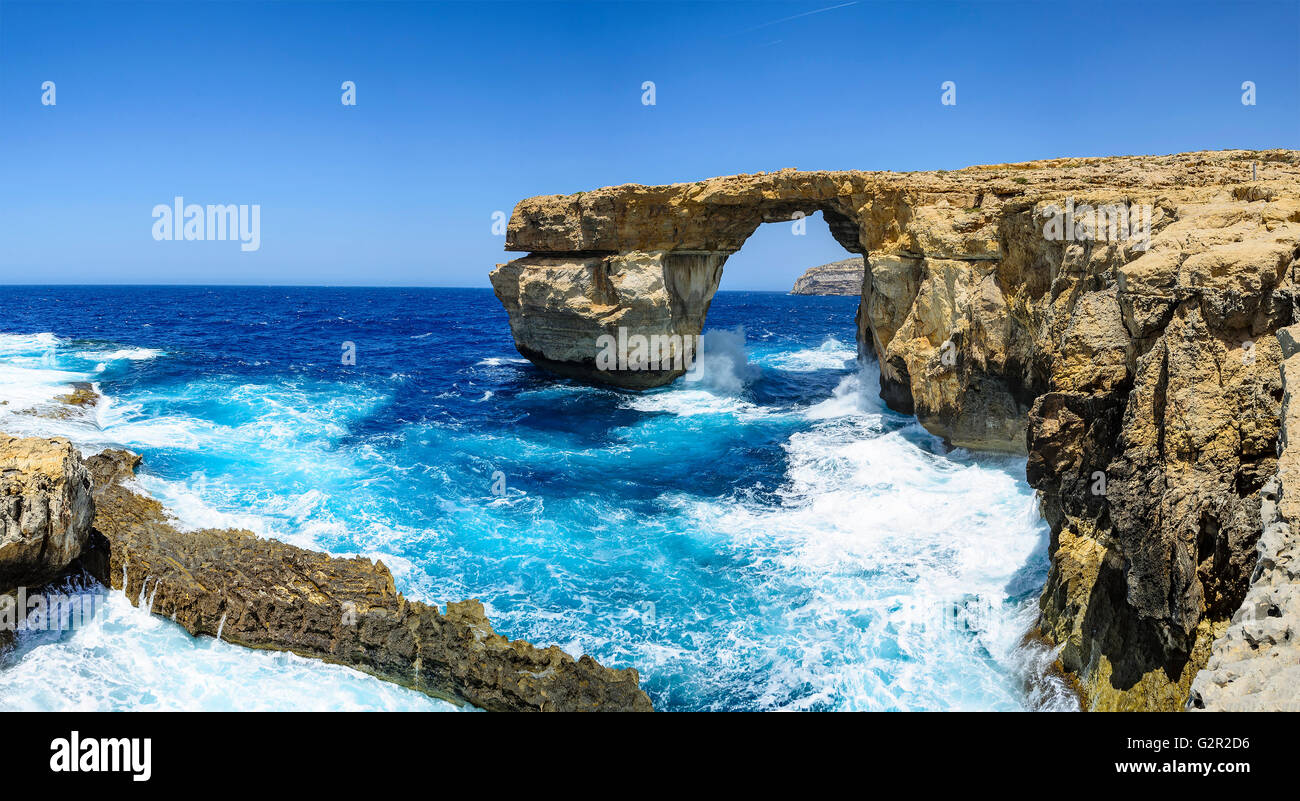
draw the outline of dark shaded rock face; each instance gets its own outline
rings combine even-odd
[[[1277,330],[1294,319],[1295,271],[1300,265],[1300,227],[1282,221],[1299,216],[1289,207],[1238,206],[1211,196],[1206,203],[1170,208],[1170,221],[1153,239],[1151,250],[1134,258],[1108,251],[1090,253],[1088,272],[1071,281],[1062,269],[1057,303],[1042,310],[1048,331],[1057,330],[1044,349],[1049,391],[1037,398],[1027,419],[1028,480],[1041,493],[1043,513],[1052,527],[1052,566],[1041,600],[1041,634],[1059,647],[1062,666],[1080,676],[1090,709],[1181,709],[1195,675],[1209,658],[1211,645],[1244,600],[1254,564],[1264,486],[1276,470],[1281,392]]]
[[[864,259],[859,256],[809,268],[794,284],[790,294],[803,295],[861,295],[865,271]]]
[[[1300,448],[1300,410],[1296,393],[1300,386],[1300,325],[1277,330],[1276,336],[1281,349],[1282,414],[1277,472],[1262,487],[1260,513],[1263,530],[1256,546],[1256,559],[1245,600],[1232,616],[1231,623],[1212,645],[1210,658],[1193,682],[1187,705],[1188,710],[1233,711],[1300,711],[1300,572]]]
[[[388,568],[363,558],[339,559],[237,530],[178,531],[166,521],[162,505],[120,486],[140,462],[139,456],[115,449],[86,459],[95,487],[95,541],[83,560],[87,570],[114,589],[122,589],[134,604],[174,620],[193,635],[208,635],[248,647],[285,650],[355,668],[434,696],[495,711],[651,711],[635,669],[611,670],[585,655],[576,661],[556,646],[541,650],[522,640],[510,641],[494,632],[479,601],[451,603],[446,613],[398,595]]]

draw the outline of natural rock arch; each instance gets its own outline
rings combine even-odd
[[[1249,589],[1267,484],[1277,475],[1282,497],[1300,497],[1300,476],[1278,468],[1282,349],[1276,331],[1294,322],[1300,264],[1300,152],[1275,150],[1048,161],[919,173],[779,171],[656,187],[627,185],[571,195],[530,198],[517,205],[508,227],[507,249],[529,254],[494,269],[491,284],[508,312],[517,349],[540,366],[564,375],[634,388],[662,385],[680,374],[675,370],[625,372],[596,369],[597,339],[622,327],[668,335],[699,334],[726,260],[760,224],[822,210],[837,241],[867,261],[859,313],[859,351],[880,361],[882,397],[955,445],[1028,453],[1028,476],[1052,530],[1051,570],[1041,598],[1040,635],[1059,650],[1061,666],[1077,675],[1089,708],[1182,708],[1194,676]],[[1115,237],[1066,225],[1068,237],[1048,237],[1061,206],[1146,214],[1148,235]]]
[[[617,337],[620,328],[632,335],[698,337],[726,261],[761,224],[822,212],[833,237],[849,252],[870,257],[859,322],[863,355],[883,354],[884,395],[898,409],[915,413],[954,443],[1023,451],[1023,423],[1033,393],[1015,394],[986,374],[944,370],[943,382],[978,380],[996,425],[981,422],[973,429],[945,411],[940,395],[924,388],[919,399],[911,376],[942,344],[958,337],[968,310],[954,304],[892,353],[880,337],[899,330],[927,271],[956,273],[955,265],[979,265],[983,275],[1001,262],[999,198],[1022,194],[1009,176],[783,171],[659,187],[628,185],[569,195],[530,198],[517,205],[508,227],[506,248],[530,253],[493,270],[492,285],[508,313],[518,351],[536,364],[560,375],[636,389],[665,385],[683,374],[681,369],[608,370],[596,364],[602,336]]]

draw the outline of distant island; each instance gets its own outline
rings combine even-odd
[[[864,275],[864,262],[862,256],[854,256],[849,258],[809,268],[794,284],[790,294],[801,295],[861,295]]]

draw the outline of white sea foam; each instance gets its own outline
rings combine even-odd
[[[88,374],[48,367],[16,365],[12,363],[0,364],[0,399],[3,403],[3,411],[12,412],[32,408],[69,392],[69,384],[78,381],[85,381],[91,378]]]
[[[960,452],[942,456],[923,446],[930,438],[915,425],[882,433],[886,415],[860,399],[861,377],[843,382],[837,396],[813,409],[814,428],[793,434],[786,445],[788,466],[777,506],[742,496],[714,501],[673,495],[665,499],[693,521],[690,528],[716,539],[755,576],[757,596],[787,599],[763,619],[742,621],[709,635],[710,662],[699,669],[717,674],[718,666],[765,663],[758,706],[795,709],[825,706],[854,709],[1021,708],[1024,702],[1017,677],[1031,666],[1019,644],[1032,618],[1032,601],[1009,598],[1008,589],[1024,566],[1040,557],[1047,532],[1032,495],[1014,475],[1023,469],[1023,460],[973,457]],[[1072,708],[1067,692],[1047,693],[1036,702],[1054,708]],[[739,682],[754,680],[756,671],[745,671]],[[727,684],[726,668],[715,680]]]
[[[75,354],[81,358],[100,361],[92,371],[76,370],[59,366],[58,348],[61,343],[51,332],[27,335],[0,334],[0,404],[0,421],[11,430],[29,431],[32,424],[12,420],[9,415],[46,405],[70,391],[70,384],[76,382],[90,382],[106,368],[105,362],[121,359],[132,360],[144,360],[158,355],[159,351],[145,348],[127,348],[106,352],[87,352]]]
[[[51,331],[32,334],[0,334],[0,353],[15,353],[50,349],[58,346],[58,339]]]
[[[831,336],[819,347],[775,354],[761,361],[765,365],[790,372],[810,372],[818,370],[839,370],[849,368],[856,359],[856,348],[845,345]]]
[[[107,362],[123,360],[136,361],[145,361],[155,359],[163,353],[160,349],[137,347],[135,348],[122,348],[109,351],[78,351],[75,356],[83,359]]]
[[[773,414],[771,410],[740,398],[719,394],[706,390],[694,390],[675,387],[666,391],[646,393],[628,398],[622,405],[627,408],[645,412],[665,412],[681,416],[712,415],[728,415],[741,419],[750,419]]]
[[[29,335],[0,334],[0,406],[0,429],[16,434],[51,436],[65,436],[80,444],[106,444],[112,442],[99,431],[109,399],[101,399],[98,406],[78,408],[58,407],[59,414],[41,414],[56,407],[58,397],[70,393],[72,383],[89,382],[98,394],[101,388],[94,381],[105,368],[103,361],[90,371],[71,369],[59,365],[63,360],[58,349],[62,343],[51,332]],[[76,358],[113,360],[117,359],[142,360],[159,351],[141,348],[123,348],[115,351],[76,354]],[[178,433],[174,428],[170,434],[174,436]]]
[[[17,711],[193,710],[212,711],[296,710],[300,711],[399,710],[424,711],[453,711],[457,707],[347,668],[287,653],[253,650],[207,638],[192,638],[178,625],[133,606],[121,592],[105,592],[93,618],[71,632],[20,633],[15,662],[5,668],[0,686],[0,710]]]

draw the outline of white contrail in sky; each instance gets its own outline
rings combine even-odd
[[[773,25],[789,21],[807,16],[837,9],[858,4],[856,0],[850,2],[846,2],[836,5],[820,9],[805,12],[765,23],[740,31],[740,33],[750,32]]]

